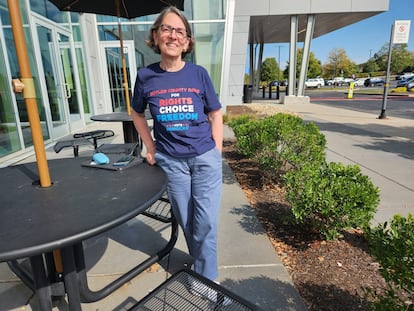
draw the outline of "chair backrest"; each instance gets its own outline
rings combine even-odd
[[[114,136],[114,131],[110,130],[95,130],[93,131],[77,133],[73,134],[73,139],[63,139],[57,142],[54,146],[54,152],[59,153],[63,148],[73,147],[74,157],[78,157],[79,153],[79,146],[84,145],[93,145],[94,149],[98,149],[98,140]]]

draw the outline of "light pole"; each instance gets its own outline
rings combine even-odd
[[[278,81],[280,85],[280,51],[281,45],[276,46],[278,47]]]

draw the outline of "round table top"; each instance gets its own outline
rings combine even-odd
[[[110,113],[102,114],[91,116],[91,120],[95,121],[108,122],[120,122],[133,121],[132,116],[132,114],[128,116],[127,112],[114,112]],[[151,119],[152,117],[148,109],[145,111],[145,115],[146,119]]]
[[[38,180],[36,163],[22,164],[1,169],[0,179],[1,193],[0,242],[0,261],[6,261],[42,253],[73,244],[108,230],[123,223],[141,213],[160,197],[165,190],[167,181],[164,172],[158,167],[144,163],[134,166],[122,171],[115,171],[80,166],[86,158],[70,158],[66,159],[53,160],[48,162],[52,183],[52,187],[44,188],[32,184],[34,180]]]

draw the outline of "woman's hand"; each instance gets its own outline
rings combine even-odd
[[[147,151],[146,152],[146,162],[151,165],[155,165],[156,163],[155,155],[156,151],[155,145],[153,142],[150,146],[146,146]]]
[[[144,113],[138,113],[133,110],[132,109],[132,114],[133,120],[135,127],[137,130],[146,148],[146,156],[145,156],[147,164],[153,165],[156,163],[155,156],[156,149],[155,146],[155,142],[154,142],[150,132],[146,118]]]
[[[151,165],[155,165],[156,163],[155,157],[155,153],[149,152],[147,152],[146,155],[146,162]]]

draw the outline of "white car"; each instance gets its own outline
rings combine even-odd
[[[406,72],[404,73],[398,77],[398,80],[408,80],[406,79],[410,78],[414,76],[414,73],[412,72]]]
[[[363,86],[366,79],[367,78],[359,78],[355,80],[354,81],[354,85],[355,87],[362,86]]]
[[[308,88],[322,88],[320,87],[325,86],[325,82],[324,79],[320,78],[310,78],[305,81],[305,87]]]

